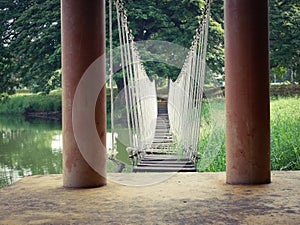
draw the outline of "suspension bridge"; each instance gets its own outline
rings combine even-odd
[[[124,5],[121,0],[115,0],[120,47],[120,54],[124,87],[124,95],[126,112],[125,119],[126,123],[122,125],[128,130],[128,139],[127,150],[133,166],[133,172],[195,172],[198,159],[198,147],[199,143],[201,110],[206,61],[206,55],[208,32],[210,13],[210,0],[207,1],[193,39],[188,53],[186,57],[181,70],[176,81],[169,80],[168,91],[168,97],[166,101],[158,101],[155,81],[150,80],[143,65],[139,51],[134,39],[132,32],[129,27]],[[114,122],[115,113],[114,106],[111,110],[112,125],[112,145],[114,149],[115,127],[119,125]],[[113,58],[112,51],[110,51],[110,85],[112,87],[113,73]],[[110,5],[110,46],[112,50],[112,5]],[[111,101],[113,106],[113,88],[111,89]]]

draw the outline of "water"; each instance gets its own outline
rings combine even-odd
[[[37,119],[30,119],[19,116],[0,116],[0,188],[9,185],[26,176],[44,174],[58,174],[62,173],[62,145],[61,122],[57,121]],[[107,162],[108,172],[114,172],[117,165],[108,160]],[[111,134],[107,132],[107,146],[110,147],[111,143]],[[130,163],[128,160],[128,155],[121,151],[124,159],[123,161]],[[127,166],[125,171],[130,172],[130,166]]]
[[[8,185],[26,176],[38,174],[54,174],[61,173],[62,169],[62,152],[61,123],[58,121],[36,120],[30,120],[23,117],[9,116],[0,116],[0,187]]]

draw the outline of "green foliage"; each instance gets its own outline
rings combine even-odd
[[[28,112],[41,112],[39,111],[46,112],[61,111],[61,91],[54,91],[56,92],[52,92],[48,95],[38,94],[34,94],[14,95],[10,97],[7,101],[0,103],[0,114],[24,114]]]
[[[300,99],[296,97],[292,98],[281,98],[271,101],[271,164],[273,170],[300,170],[300,141],[299,137],[300,131],[300,110],[299,112],[300,104]]]
[[[271,166],[272,170],[300,170],[300,141],[299,137],[300,129],[300,104],[299,97],[289,97],[285,98],[275,98],[271,100],[271,116],[270,120],[271,130]],[[203,104],[199,149],[200,157],[198,164],[198,171],[209,171],[211,172],[225,171],[226,167],[225,131],[225,112],[225,106],[223,101],[211,101]]]
[[[131,28],[136,41],[146,40],[167,41],[183,47],[189,49],[205,4],[204,0],[195,1],[187,0],[174,1],[166,0],[152,0],[138,1],[126,0],[124,6],[127,11],[130,30]],[[208,53],[208,66],[217,74],[223,73],[224,62],[223,43],[223,9],[223,0],[215,0],[212,4],[212,14],[210,26]],[[170,64],[160,62],[159,57],[165,57],[167,56],[156,54],[152,54],[146,51],[141,54],[147,56],[151,55],[153,61],[144,63],[148,75],[152,78],[157,76],[162,77],[168,77],[175,80],[179,73],[180,69],[176,68]],[[114,14],[114,27],[113,36],[114,42],[113,47],[118,46],[118,38],[116,16]],[[118,89],[122,88],[122,82],[117,80],[122,80],[122,74],[118,74],[114,77],[118,85]],[[171,50],[165,54],[172,55]],[[180,56],[184,61],[185,55]],[[159,46],[153,46],[157,48]]]
[[[16,94],[8,97],[6,95],[5,101],[0,102],[0,114],[10,115],[11,114],[25,114],[29,112],[52,112],[57,111],[61,112],[62,108],[61,104],[62,102],[62,89],[57,89],[52,91],[51,91],[49,95],[45,95],[42,93],[34,94],[25,92]],[[107,102],[106,100],[107,112],[107,129],[110,130],[111,125],[111,121],[110,114],[111,108],[110,89],[106,87]],[[114,99],[118,95],[117,90],[114,90]]]
[[[197,165],[199,171],[213,171],[217,172],[221,171],[225,171],[226,160],[225,139],[225,113],[224,115],[225,106],[224,101],[220,100],[214,100],[212,101],[207,101],[203,104],[202,109],[201,126],[200,130],[199,151],[200,158]]]
[[[207,64],[211,71],[215,74],[219,74],[223,75],[224,73],[224,13],[223,0],[214,0],[213,2],[212,0],[211,17],[208,38],[207,61]]]
[[[0,92],[11,92],[18,87],[26,87],[31,89],[35,92],[41,91],[47,93],[51,90],[60,86],[60,66],[61,68],[60,58],[60,1],[22,0],[24,1],[0,1],[0,8],[1,38],[0,49],[1,53],[0,66],[1,67],[0,84],[2,84]]]
[[[286,73],[288,72],[286,68],[281,66],[277,66],[270,69],[270,78],[271,82],[282,82]]]
[[[25,0],[21,1],[2,0],[0,4],[0,93],[13,94],[17,88],[28,88],[35,92],[41,91],[46,93],[60,86],[61,49],[60,16],[60,1]],[[128,15],[129,25],[133,32],[136,41],[145,40],[157,40],[170,42],[189,49],[200,15],[204,6],[204,0],[180,0],[176,1],[166,0],[146,0],[142,1],[124,0]],[[300,38],[299,22],[300,18],[300,2],[296,0],[289,1],[277,0],[270,0],[270,57],[272,73],[279,68],[285,68],[290,72],[295,81],[300,81]],[[208,66],[213,74],[223,74],[224,64],[224,45],[223,0],[213,0],[212,4],[207,57]],[[176,79],[179,69],[164,63],[146,62],[145,67],[150,77],[161,76]],[[113,25],[113,48],[117,47],[119,43],[116,15],[114,16]],[[115,77],[118,87],[122,86],[122,73],[118,73]]]
[[[284,67],[290,69],[294,72],[300,72],[300,38],[299,40],[300,32],[299,25],[300,17],[300,2],[296,0],[289,1],[277,0],[270,0],[270,57],[271,67]],[[300,77],[298,74],[296,78],[295,76],[296,81],[300,82]]]

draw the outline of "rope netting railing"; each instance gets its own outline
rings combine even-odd
[[[186,156],[196,161],[198,157],[198,148],[200,132],[200,122],[203,91],[204,80],[205,76],[207,43],[210,14],[210,0],[207,0],[204,11],[192,43],[180,73],[175,83],[170,80],[169,84],[168,107],[170,125],[170,129],[176,144],[177,151],[183,150],[185,156]]]
[[[125,9],[121,0],[114,1],[116,7],[118,28],[120,47],[120,54],[122,71],[124,86],[125,105],[122,107],[126,109],[126,117],[129,140],[127,148],[130,152],[130,154],[135,154],[148,148],[153,143],[154,138],[157,114],[157,101],[155,81],[151,81],[147,75],[140,56],[131,31],[129,28]]]

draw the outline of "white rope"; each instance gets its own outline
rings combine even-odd
[[[111,98],[110,96],[111,104],[111,137],[112,141],[111,142],[112,146],[111,151],[114,152],[115,152],[115,140],[114,121],[114,99],[113,80],[113,50],[112,41],[113,43],[112,35],[113,31],[112,18],[112,0],[109,0],[109,39],[110,57],[110,64],[109,62],[110,68],[110,92]]]
[[[168,107],[171,130],[179,150],[183,150],[185,155],[192,158],[198,151],[199,138],[200,132],[200,122],[204,80],[205,76],[206,56],[207,42],[210,13],[210,0],[208,0],[202,17],[190,48],[181,71],[175,83],[170,80],[169,87],[169,94]]]
[[[124,13],[123,9],[123,5],[122,2],[118,1],[116,1],[117,20],[118,26],[118,30],[120,46],[121,63],[123,79],[124,88],[125,102],[126,109],[127,123],[129,139],[129,145],[132,146],[133,142],[133,137],[130,122],[130,116],[128,98],[127,83],[125,66],[124,47],[123,47],[125,43],[124,44],[123,33],[123,28],[122,30],[123,25],[121,23],[121,18],[122,18]]]
[[[138,151],[143,150],[150,146],[154,139],[155,129],[155,123],[157,115],[157,106],[155,82],[150,81],[141,62],[139,54],[135,44],[133,35],[129,29],[126,14],[121,0],[117,0],[116,3],[118,15],[118,26],[121,57],[125,94],[127,118],[127,124],[129,133],[130,141],[129,145]]]
[[[155,125],[154,121],[156,121],[157,109],[156,92],[155,87],[155,83],[150,81],[144,69],[144,68],[140,62],[140,58],[136,48],[133,42],[133,50],[136,62],[135,62],[137,74],[135,81],[136,93],[136,97],[138,113],[138,119],[140,127],[140,136],[139,134],[141,145],[141,149],[144,149],[151,144],[154,138],[155,129]]]
[[[201,64],[200,70],[201,69],[199,74],[201,74],[200,81],[200,89],[198,93],[197,99],[201,99],[202,101],[203,93],[203,86],[205,77],[206,65],[206,58],[207,46],[208,34],[210,15],[210,7],[209,7],[206,14],[207,18],[208,19],[204,20],[204,25],[203,30],[205,30],[204,33],[205,34],[203,42],[203,50]],[[197,137],[201,136],[200,135],[200,124],[201,120],[200,119],[201,115],[202,105],[200,101],[198,104],[198,112],[196,120],[198,129],[197,128],[196,133]],[[198,146],[197,147],[198,149]]]
[[[197,30],[189,52],[178,78],[175,82],[169,81],[169,89],[168,110],[171,129],[178,148],[183,150],[187,156],[192,157],[198,150],[198,146],[200,130],[200,125],[201,103],[202,103],[206,53],[208,28],[210,11],[210,0],[208,0],[206,6],[205,12]],[[126,14],[121,0],[116,0],[118,20],[118,26],[122,68],[125,92],[127,123],[130,140],[129,147],[133,147],[139,151],[148,148],[152,143],[154,139],[157,116],[157,100],[155,82],[149,79],[141,62],[137,47],[136,47],[133,36],[129,29]]]
[[[133,67],[134,63],[133,58],[133,54],[130,48],[130,43],[134,40],[130,40],[129,37],[129,33],[128,26],[126,26],[126,40],[128,44],[125,46],[127,47],[129,64],[128,63],[129,71],[129,81],[130,85],[129,87],[131,106],[131,111],[133,119],[132,124],[133,122],[133,126],[135,133],[135,147],[136,145],[139,149],[140,147],[140,141],[139,143],[140,136],[140,132],[139,125],[137,117],[136,95],[136,90],[134,76],[136,76],[136,74],[134,74]]]

